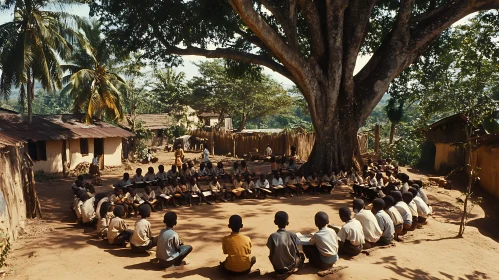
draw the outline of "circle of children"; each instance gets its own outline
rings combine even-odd
[[[182,243],[178,235],[173,229],[177,222],[176,212],[168,211],[164,216],[165,227],[156,238],[152,236],[151,225],[147,219],[153,211],[160,211],[171,206],[198,204],[248,198],[264,198],[268,195],[279,196],[330,193],[336,185],[350,184],[356,197],[353,201],[354,218],[349,207],[339,208],[339,216],[345,224],[341,227],[330,226],[328,215],[324,212],[319,212],[314,216],[318,231],[310,237],[286,231],[289,218],[286,212],[280,211],[275,214],[275,223],[279,230],[268,238],[267,246],[270,250],[270,260],[277,274],[287,274],[296,272],[308,257],[310,263],[322,270],[332,269],[340,253],[349,256],[358,255],[363,249],[389,245],[395,240],[400,241],[401,236],[425,223],[431,209],[421,181],[410,181],[408,174],[400,173],[391,164],[391,160],[381,160],[377,163],[370,162],[363,167],[362,175],[355,171],[341,170],[337,175],[333,172],[320,176],[313,173],[306,179],[299,173],[293,159],[277,161],[273,156],[271,162],[272,174],[257,176],[249,170],[245,161],[235,162],[229,175],[220,161],[215,167],[211,162],[201,163],[197,171],[192,161],[179,167],[174,164],[167,173],[161,164],[155,174],[152,166],[144,176],[139,167],[132,179],[126,172],[121,181],[114,185],[114,191],[110,196],[106,193],[95,194],[93,187],[83,181],[83,177],[79,177],[72,186],[75,196],[73,209],[81,224],[96,226],[100,237],[107,240],[109,244],[126,247],[128,241],[133,252],[145,252],[156,246],[156,263],[163,268],[182,265],[185,257],[192,251],[192,247]],[[223,238],[223,253],[229,255],[219,268],[231,275],[248,274],[257,260],[251,256],[251,243],[249,237],[239,233],[243,226],[242,217],[233,214],[229,220],[230,235]],[[140,218],[135,224],[134,230],[129,229],[123,218],[139,214]],[[208,181],[208,188],[202,190],[197,184]],[[365,201],[372,204],[371,210],[365,209]],[[220,181],[231,181],[227,186],[221,187]],[[282,179],[281,174],[286,174],[286,180]],[[300,244],[303,252],[298,251]],[[272,179],[270,185],[267,176]]]

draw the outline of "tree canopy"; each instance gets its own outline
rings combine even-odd
[[[105,0],[92,3],[91,12],[102,19],[108,36],[125,51],[147,50],[142,56],[151,59],[160,59],[169,63],[179,63],[179,55],[197,55],[265,66],[283,75],[295,83],[306,99],[316,134],[316,142],[309,161],[311,166],[324,172],[345,165],[350,167],[357,147],[355,140],[358,129],[367,118],[395,78],[421,55],[449,26],[473,12],[498,8],[499,0],[400,0],[326,0],[307,1],[303,0],[259,0],[255,1],[235,0],[201,0],[197,1],[177,0],[133,0],[124,2],[117,0]],[[369,61],[357,74],[353,73],[360,53],[371,54]]]

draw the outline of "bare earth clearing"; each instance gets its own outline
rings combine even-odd
[[[16,241],[13,252],[9,257],[3,270],[8,273],[5,279],[155,279],[167,278],[188,279],[224,279],[217,269],[219,262],[224,259],[221,247],[221,238],[230,232],[227,226],[229,216],[237,213],[243,217],[244,227],[241,232],[251,237],[257,262],[253,269],[260,269],[262,276],[251,276],[258,279],[272,279],[272,267],[268,259],[268,250],[265,245],[269,235],[277,229],[273,222],[273,214],[279,210],[286,210],[290,216],[289,230],[304,233],[315,232],[313,217],[317,211],[327,211],[332,224],[341,225],[337,210],[342,206],[350,206],[352,199],[349,195],[350,187],[337,188],[333,195],[307,196],[277,199],[251,200],[179,208],[175,210],[179,216],[179,223],[176,229],[185,243],[193,246],[194,250],[187,258],[188,265],[163,271],[148,262],[155,254],[132,254],[129,248],[119,248],[108,245],[106,241],[92,238],[90,230],[77,226],[69,209],[71,199],[70,184],[75,178],[38,183],[37,187],[45,216],[45,220],[30,220],[27,232]],[[367,256],[363,254],[351,260],[340,259],[337,264],[348,268],[323,278],[333,279],[499,279],[499,251],[496,206],[475,207],[464,239],[455,239],[460,213],[456,199],[462,194],[458,191],[432,187],[427,190],[435,214],[425,227],[405,236],[405,241],[391,248],[378,250]],[[96,188],[98,192],[110,189],[110,185],[122,175],[123,169],[104,171],[104,186]],[[316,269],[306,266],[288,279],[319,279]],[[151,221],[154,235],[163,228],[162,219],[164,212],[152,213]],[[153,165],[164,164],[168,167],[173,161],[171,153],[159,152],[160,162]],[[199,157],[199,154],[187,153],[188,158]],[[135,220],[130,218],[127,223],[133,228]],[[262,166],[254,171],[267,170],[269,166]],[[421,175],[410,174],[411,178],[425,178]],[[138,165],[133,165],[132,175]],[[141,165],[142,169],[147,169],[146,165]]]

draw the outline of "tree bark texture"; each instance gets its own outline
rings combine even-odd
[[[171,54],[184,55],[197,55],[213,58],[226,58],[265,66],[292,80],[302,92],[307,102],[316,134],[316,142],[306,166],[325,172],[343,167],[351,167],[357,147],[356,134],[361,125],[365,121],[395,78],[417,58],[422,54],[429,45],[447,28],[460,19],[476,11],[499,8],[499,0],[451,0],[431,5],[424,11],[414,12],[415,0],[401,0],[390,32],[382,38],[381,42],[366,65],[354,76],[354,71],[360,50],[369,32],[368,27],[372,12],[376,5],[382,5],[381,1],[373,0],[297,0],[283,1],[261,0],[252,1],[242,0],[228,0],[229,4],[247,28],[236,33],[253,45],[265,51],[268,55],[250,53],[229,48],[220,48],[208,50],[193,46],[182,48],[170,45],[161,35],[161,29],[151,24],[156,37],[166,46]],[[303,18],[307,26],[308,52],[301,52],[297,32],[297,18],[298,14]],[[271,24],[255,3],[262,4],[267,12],[272,14],[275,22]],[[279,31],[275,28],[274,23],[280,27]]]

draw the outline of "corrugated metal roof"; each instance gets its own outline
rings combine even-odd
[[[82,122],[83,115],[70,114],[66,115],[33,116],[31,124],[23,120],[22,116],[14,114],[4,114],[0,116],[0,132],[14,139],[26,140],[58,140],[69,139],[92,138],[127,137],[134,136],[134,134],[130,132],[105,122],[95,120],[93,124],[86,124]]]

